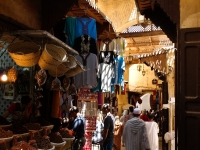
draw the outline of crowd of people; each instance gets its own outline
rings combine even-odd
[[[101,150],[120,150],[121,146],[125,146],[125,150],[131,150],[135,149],[140,150],[158,150],[159,148],[158,141],[158,137],[159,129],[158,124],[154,121],[154,117],[156,113],[150,110],[149,112],[145,110],[141,111],[139,108],[135,108],[131,105],[128,110],[124,110],[122,115],[121,117],[117,116],[114,116],[110,113],[109,104],[104,104],[102,108],[102,111],[104,115],[104,121],[100,122],[99,115],[97,118],[97,126],[92,139],[93,143],[97,143],[100,144]]]
[[[146,110],[141,111],[140,109],[130,106],[128,110],[124,110],[122,116],[113,115],[111,112],[111,106],[107,103],[102,105],[102,113],[97,116],[96,123],[96,131],[93,132],[92,140],[93,144],[100,144],[100,150],[120,150],[121,146],[125,146],[125,150],[130,150],[134,149],[141,150],[158,150],[158,136],[159,128],[157,123],[153,120],[155,115],[152,111],[147,112]],[[84,146],[86,141],[85,136],[85,126],[86,122],[84,117],[79,113],[79,109],[75,106],[72,106],[69,110],[69,117],[67,123],[63,124],[68,130],[69,134],[75,137],[74,141],[73,139],[71,150],[82,150]],[[26,120],[29,118],[32,111],[31,99],[27,96],[23,96],[20,103],[13,103],[6,111],[3,116],[3,117],[7,118],[12,113],[12,120]]]

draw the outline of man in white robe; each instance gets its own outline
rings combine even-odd
[[[124,128],[123,135],[123,141],[125,144],[126,150],[150,150],[149,142],[148,139],[145,124],[145,122],[139,118],[141,111],[137,108],[135,108],[133,112],[134,113],[134,117],[126,122],[126,124]]]
[[[153,121],[154,115],[152,114],[148,114],[149,121],[144,123],[146,124],[146,127],[147,133],[150,146],[151,150],[157,150],[159,149],[158,138],[159,128],[157,123]]]

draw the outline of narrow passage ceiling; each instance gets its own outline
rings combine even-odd
[[[145,20],[145,18],[138,13],[135,3],[135,0],[79,0],[78,5],[74,5],[71,9],[67,14],[69,16],[80,17],[86,15],[95,19],[97,23],[97,30],[99,39],[104,39],[108,37],[112,39],[116,37],[116,35],[126,38],[127,45],[126,50],[124,55],[136,54],[147,53],[151,52],[162,47],[172,46],[172,43],[162,30],[158,27],[152,24],[150,20]]]

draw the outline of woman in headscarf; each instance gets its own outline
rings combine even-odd
[[[122,116],[121,116],[119,121],[123,123],[124,124],[125,119],[128,114],[128,110],[124,110]]]

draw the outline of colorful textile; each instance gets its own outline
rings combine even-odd
[[[64,32],[66,36],[66,42],[68,45],[72,47],[74,45],[75,35],[76,30],[75,25],[76,22],[74,17],[67,17],[65,21]]]
[[[118,56],[114,58],[115,63],[114,68],[114,77],[111,82],[112,83],[112,87],[110,88],[112,88],[112,92],[114,92],[114,85],[116,85],[116,84],[120,86],[122,86],[123,90],[124,88],[124,77],[125,65],[124,58],[122,56],[118,55]]]
[[[96,20],[92,18],[83,18],[79,17],[77,18],[76,19],[76,36],[75,36],[76,38],[81,36],[85,34],[90,36],[91,37],[95,39],[96,42],[97,40],[97,35],[96,24]]]

